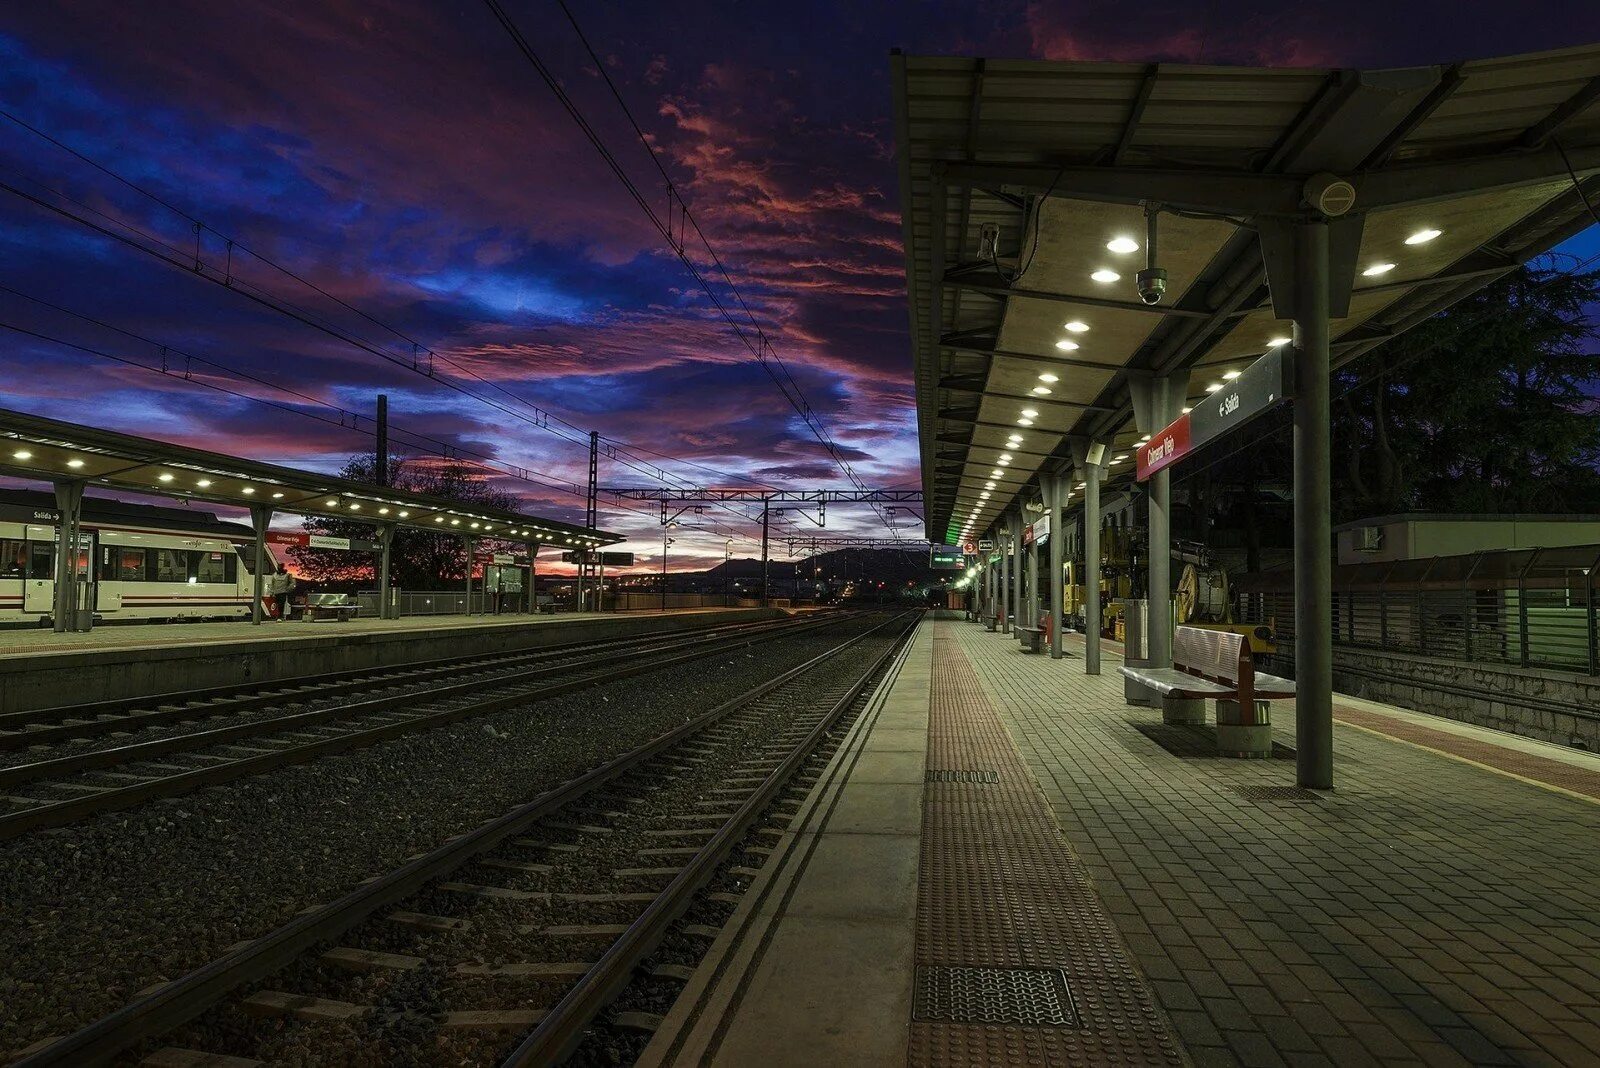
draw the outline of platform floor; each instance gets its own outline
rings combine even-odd
[[[1124,705],[1114,649],[1098,677],[1085,677],[1081,660],[1050,661],[974,624],[933,620],[923,625],[894,687],[852,736],[763,874],[651,1049],[649,1064],[1171,1064],[1164,1035],[1196,1065],[1596,1065],[1600,1053],[1600,757],[1372,703],[1336,698],[1336,790],[1315,795],[1293,788],[1293,703],[1273,705],[1280,760],[1218,759],[1204,729],[1162,727],[1159,711]],[[912,1018],[951,1003],[927,1000],[931,967],[953,963],[992,968],[1062,967],[1080,1027],[968,1026]],[[989,784],[924,783],[928,771],[995,772]],[[1038,976],[990,977],[990,981],[1026,985]]]
[[[372,617],[346,620],[290,621],[267,621],[258,626],[243,621],[177,622],[101,625],[88,632],[56,633],[47,628],[8,628],[0,631],[0,658],[52,652],[75,652],[107,649],[160,648],[373,633],[433,632],[464,627],[554,625],[585,619],[615,619],[662,613],[631,612],[615,613],[562,613],[554,614],[526,614],[413,616],[389,621]],[[676,615],[735,611],[728,608],[671,609],[667,614]]]

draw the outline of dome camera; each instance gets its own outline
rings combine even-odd
[[[1167,287],[1168,272],[1164,268],[1150,267],[1137,272],[1136,279],[1137,290],[1140,298],[1146,305],[1155,305],[1161,302]]]

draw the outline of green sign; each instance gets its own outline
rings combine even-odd
[[[960,546],[947,546],[931,546],[930,553],[930,568],[936,570],[961,570],[965,568],[965,561],[963,552]]]

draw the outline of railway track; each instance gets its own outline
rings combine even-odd
[[[403,865],[178,979],[152,990],[112,1015],[23,1056],[18,1068],[136,1062],[158,1068],[234,1068],[313,1057],[324,1063],[362,1063],[558,1063],[594,1036],[593,1022],[638,973],[640,964],[666,936],[712,937],[714,927],[679,921],[688,910],[729,908],[753,872],[735,861],[763,854],[749,832],[789,790],[806,788],[803,770],[856,708],[909,634],[915,613],[890,617],[783,674]],[[603,1026],[649,1030],[656,1018],[636,1012],[618,1014]],[[686,979],[687,966],[658,962],[648,971],[659,982]]]
[[[161,715],[166,723],[230,716],[237,722],[180,734],[35,759],[0,769],[0,797],[10,806],[0,814],[0,840],[318,758],[568,692],[718,654],[769,639],[828,627],[846,616],[734,625],[594,647],[567,647],[511,657],[477,658],[380,673],[366,672],[334,682],[344,700],[318,700],[317,707],[280,714],[244,715],[292,702],[310,692],[323,697],[323,680],[300,680],[258,691],[163,703],[149,712],[128,711],[110,722],[125,732],[128,719]],[[77,724],[29,731],[27,737],[77,730]]]

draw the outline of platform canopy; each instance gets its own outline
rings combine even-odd
[[[340,518],[474,537],[589,547],[618,543],[624,536],[533,516],[339,478],[0,409],[0,474],[57,483],[76,482],[150,495],[248,507],[265,506],[277,512]]]
[[[1275,225],[1307,216],[1329,176],[1349,182],[1354,203],[1319,200],[1332,216],[1332,367],[1337,367],[1463,298],[1594,222],[1581,192],[1600,205],[1600,45],[1549,53],[1398,70],[1282,69],[894,56],[895,103],[927,535],[935,543],[983,531],[1020,498],[1038,499],[1037,477],[1067,463],[1074,439],[1111,445],[1111,478],[1131,472],[1137,440],[1128,381],[1188,370],[1187,405],[1291,335],[1285,304],[1288,242],[1271,240]],[[1160,205],[1158,262],[1171,276],[1165,300],[1154,308],[1140,302],[1133,279],[1145,263],[1145,205]]]

